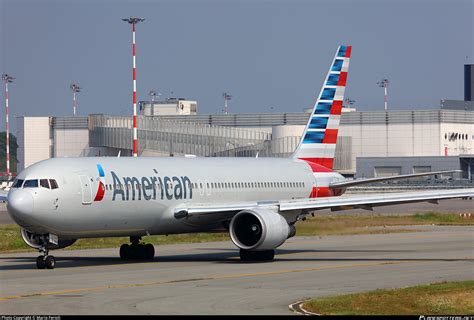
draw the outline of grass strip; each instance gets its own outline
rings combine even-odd
[[[453,282],[446,282],[398,289],[386,290],[379,289],[370,292],[314,299],[305,303],[303,307],[307,310],[316,313],[326,315],[470,315],[474,314],[474,279],[469,281]]]

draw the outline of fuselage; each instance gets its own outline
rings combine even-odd
[[[343,179],[341,175],[325,168],[296,159],[262,158],[55,158],[39,162],[22,171],[17,177],[17,181],[8,196],[8,210],[13,219],[21,226],[29,231],[41,234],[50,233],[71,239],[91,237],[122,236],[213,231],[219,228],[211,225],[204,228],[174,218],[174,209],[191,204],[205,204],[234,203],[242,201],[265,201],[286,200],[337,195],[328,188],[329,183]]]

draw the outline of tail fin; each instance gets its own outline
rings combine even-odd
[[[332,170],[335,153],[336,144],[345,89],[352,46],[339,46],[325,80],[318,98],[315,104],[310,118],[297,148],[292,157],[321,165]]]

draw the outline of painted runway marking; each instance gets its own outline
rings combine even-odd
[[[118,289],[138,287],[146,286],[170,284],[186,282],[203,281],[211,281],[260,276],[267,276],[283,274],[308,272],[332,269],[338,269],[360,267],[372,266],[391,265],[407,263],[421,263],[418,261],[398,261],[396,262],[388,262],[366,263],[343,265],[333,265],[313,268],[295,269],[288,269],[264,272],[254,273],[240,274],[226,275],[211,277],[180,279],[164,281],[158,281],[137,283],[116,285],[108,285],[89,288],[70,289],[66,290],[52,291],[38,292],[34,293],[8,296],[0,297],[0,301],[5,301],[33,297],[39,297],[71,293],[98,291],[109,289]]]
[[[289,305],[289,309],[293,312],[299,315],[312,316],[321,316],[321,314],[313,313],[305,309],[303,306],[306,301],[299,301],[295,303]]]

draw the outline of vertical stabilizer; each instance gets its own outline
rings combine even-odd
[[[323,84],[321,91],[315,104],[310,118],[297,148],[292,157],[297,158],[313,163],[321,165],[332,170],[335,153],[336,144],[347,77],[352,46],[339,46],[328,73]]]

